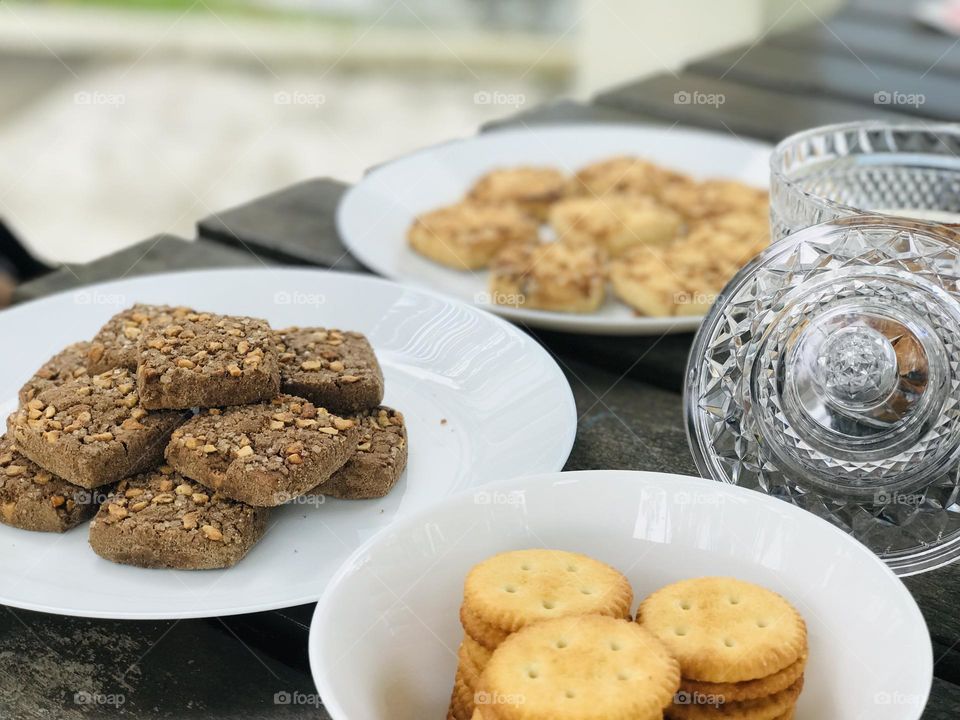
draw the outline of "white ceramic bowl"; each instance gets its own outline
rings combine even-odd
[[[452,497],[394,524],[361,547],[330,582],[315,611],[309,645],[312,673],[325,706],[335,720],[419,720],[444,717],[454,677],[457,646],[463,633],[457,620],[464,576],[474,564],[497,552],[530,547],[547,547],[581,552],[616,566],[630,578],[637,601],[657,588],[679,579],[708,575],[728,575],[759,583],[786,596],[800,611],[808,622],[810,655],[796,720],[912,720],[920,717],[932,682],[932,647],[923,617],[905,586],[870,551],[824,521],[789,504],[752,491],[698,478],[629,471],[593,471],[542,475],[492,485],[478,491]]]

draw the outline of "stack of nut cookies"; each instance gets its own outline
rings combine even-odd
[[[609,293],[645,316],[702,315],[735,272],[769,243],[767,192],[730,180],[699,181],[636,157],[618,156],[587,165],[571,176],[550,167],[523,167],[496,169],[479,178],[461,202],[417,216],[407,234],[411,248],[440,264],[459,270],[490,269],[490,300],[497,304],[562,312],[591,313],[602,307]]]
[[[807,654],[806,627],[798,612],[783,598],[761,587],[729,578],[704,578],[680,582],[658,590],[641,603],[635,622],[629,618],[633,595],[628,580],[614,568],[583,555],[555,550],[525,550],[502,553],[476,565],[466,578],[460,616],[464,632],[447,720],[570,720],[620,718],[632,720],[693,719],[785,720],[791,718],[802,687]]]
[[[358,333],[323,328],[290,328],[274,332],[266,321],[165,306],[136,305],[111,318],[90,342],[71,345],[46,363],[20,390],[20,408],[8,418],[8,432],[0,441],[0,522],[24,529],[63,532],[91,518],[89,542],[98,555],[116,562],[146,567],[204,569],[228,567],[239,561],[266,532],[269,509],[308,494],[350,499],[381,498],[392,489],[406,466],[407,442],[403,415],[381,404],[385,387],[380,366],[367,339]]]

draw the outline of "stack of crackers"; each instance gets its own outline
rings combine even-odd
[[[785,720],[793,717],[795,704],[802,689],[808,651],[806,627],[803,619],[794,607],[779,595],[759,586],[731,578],[700,578],[678,582],[658,590],[641,602],[637,614],[637,622],[657,636],[679,662],[682,676],[680,690],[667,716],[680,720],[694,720],[714,718],[755,718],[759,720]]]
[[[798,612],[782,597],[761,587],[730,578],[702,578],[675,583],[654,593],[641,603],[635,622],[631,620],[632,591],[626,578],[614,568],[581,554],[552,550],[522,550],[499,554],[475,566],[467,576],[460,616],[464,632],[447,720],[570,720],[620,718],[632,720],[736,718],[743,720],[789,720],[802,687],[807,654],[806,627]]]
[[[63,532],[91,518],[89,543],[101,557],[125,564],[186,569],[223,568],[237,563],[264,535],[270,509],[301,497],[318,496],[352,499],[383,497],[394,486],[407,464],[406,427],[401,413],[382,405],[385,381],[368,339],[358,333],[318,327],[273,330],[265,320],[197,311],[181,307],[136,305],[112,317],[91,341],[70,345],[45,364],[20,391],[20,408],[8,418],[8,432],[0,441],[0,521],[21,529]]]
[[[716,179],[701,181],[636,157],[618,156],[587,165],[571,176],[553,167],[497,168],[478,179],[461,202],[418,215],[407,233],[410,247],[436,262],[460,270],[490,269],[490,301],[496,304],[563,312],[591,313],[600,308],[609,293],[642,315],[701,315],[733,274],[769,242],[767,193],[736,181]]]

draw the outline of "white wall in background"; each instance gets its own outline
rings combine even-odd
[[[726,48],[749,43],[769,33],[775,33],[828,17],[842,4],[842,0],[581,0],[572,33],[578,38],[578,71],[576,87],[578,96],[587,97],[598,91],[639,77],[678,69],[691,60]]]

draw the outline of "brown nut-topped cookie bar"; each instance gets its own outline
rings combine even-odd
[[[8,425],[20,451],[39,465],[70,482],[86,488],[94,488],[152,468],[161,462],[165,446],[174,428],[185,419],[186,413],[178,411],[147,411],[140,404],[134,376],[129,370],[119,368],[97,375],[80,377],[61,386],[43,391],[8,418]]]
[[[0,522],[10,526],[26,530],[49,532],[63,532],[87,520],[96,513],[97,505],[95,493],[70,483],[41,468],[20,452],[9,436],[5,435],[0,440]]]
[[[157,470],[124,480],[104,502],[90,527],[89,544],[98,555],[114,562],[148,568],[203,569],[225,568],[236,564],[263,536],[269,511],[228,499],[182,477],[166,465]]]
[[[137,304],[113,316],[95,335],[88,350],[87,363],[90,374],[98,374],[114,368],[125,368],[135,371],[137,363],[137,344],[140,336],[145,328],[153,321],[165,323],[192,312],[189,308],[160,305]]]
[[[71,380],[88,374],[87,366],[88,360],[87,356],[91,344],[87,342],[78,342],[67,347],[55,355],[42,366],[24,385],[19,392],[19,400],[21,404],[27,403],[43,391],[52,387],[57,387]]]
[[[303,399],[286,395],[265,403],[203,411],[174,432],[166,453],[167,461],[179,472],[230,498],[256,506],[277,506],[325,482],[355,454],[359,431],[354,421],[333,415]]]
[[[310,493],[340,499],[367,499],[385,497],[393,488],[406,466],[408,454],[406,431],[403,415],[398,411],[383,405],[353,418],[357,421],[360,431],[357,446],[357,453],[325,483]]]
[[[266,321],[250,317],[216,315],[208,313],[188,313],[184,316],[165,322],[151,322],[141,334],[138,347],[137,384],[143,406],[149,409],[207,407],[248,404],[270,399],[278,395],[280,386],[279,371],[273,333]]]
[[[276,332],[282,392],[304,398],[333,412],[352,413],[377,406],[383,400],[384,382],[382,372],[373,349],[365,336],[360,333],[321,328],[301,328],[294,327]]]

